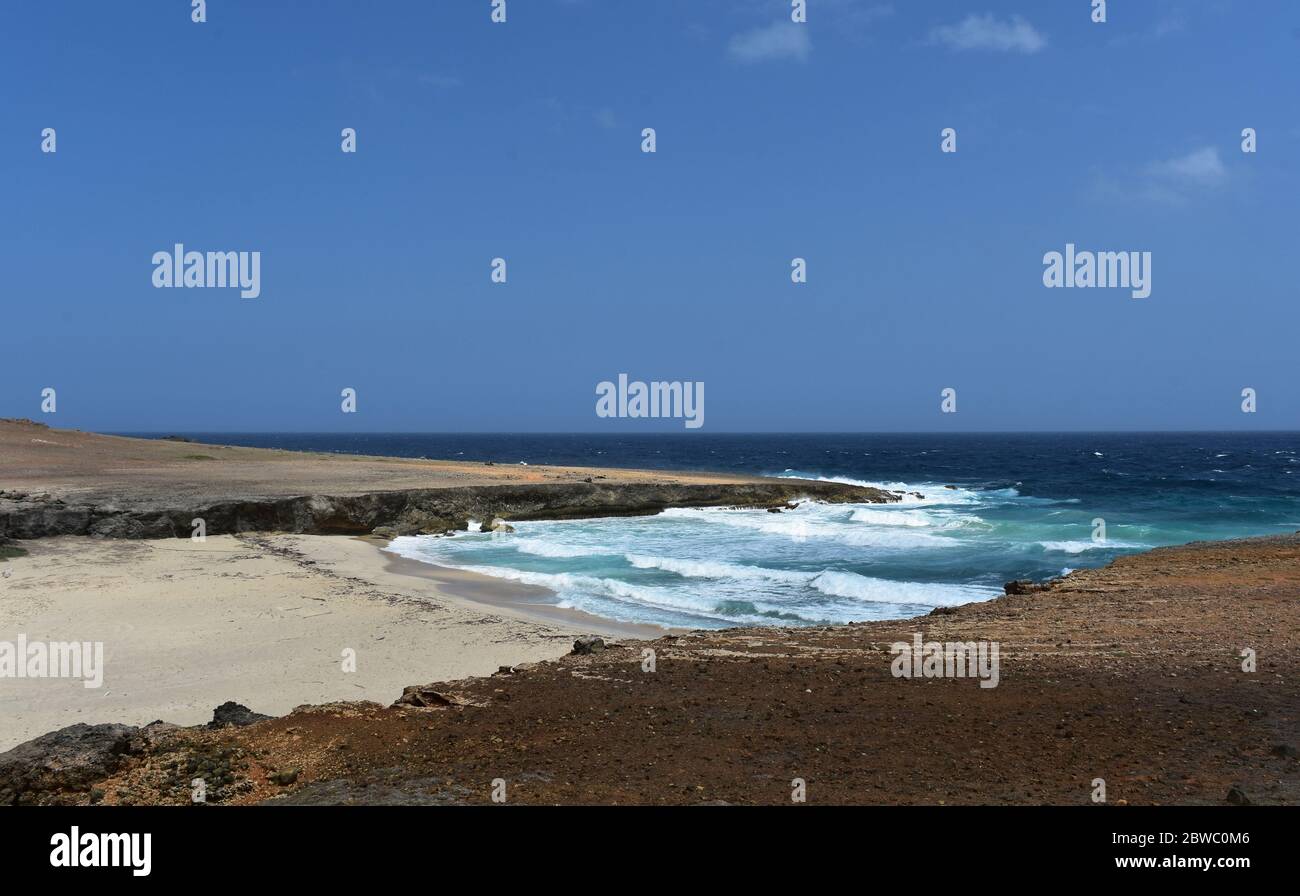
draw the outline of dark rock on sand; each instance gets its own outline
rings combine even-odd
[[[135,726],[115,724],[86,725],[76,724],[30,740],[0,755],[0,805],[55,804],[78,801],[78,796],[115,772],[127,755],[145,748]]]
[[[575,640],[572,652],[573,655],[589,655],[602,652],[607,648],[602,638],[594,636],[582,636]]]
[[[218,729],[232,727],[244,727],[273,717],[254,712],[244,705],[229,701],[214,709],[213,720],[206,726],[210,729]]]

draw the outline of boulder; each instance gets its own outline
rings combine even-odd
[[[602,638],[589,635],[580,637],[575,640],[572,652],[572,655],[589,655],[602,652],[607,648]]]
[[[114,774],[129,755],[141,751],[144,747],[137,727],[117,724],[88,725],[79,723],[38,737],[0,754],[0,805],[49,804],[75,802],[95,784]]]

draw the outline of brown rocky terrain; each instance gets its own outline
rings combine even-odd
[[[1300,536],[1184,546],[1137,555],[990,602],[939,611],[920,619],[809,629],[741,629],[662,638],[502,671],[493,677],[410,688],[397,704],[349,703],[301,708],[286,717],[257,721],[223,706],[216,728],[73,726],[0,755],[0,803],[188,803],[192,778],[206,779],[209,803],[477,804],[491,802],[493,781],[505,781],[507,802],[518,804],[790,804],[793,779],[806,780],[808,802],[863,804],[1088,804],[1097,778],[1104,779],[1109,804],[1296,803],[1300,789]],[[998,641],[1001,683],[987,690],[970,678],[901,679],[891,676],[889,645],[918,633],[937,641]],[[1243,671],[1244,649],[1255,651],[1255,671]],[[654,671],[643,670],[646,649],[654,651]]]

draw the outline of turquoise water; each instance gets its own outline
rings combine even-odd
[[[515,524],[517,532],[397,539],[392,549],[409,557],[550,588],[558,604],[621,620],[703,629],[756,624],[801,625],[916,616],[937,608],[1000,595],[1003,583],[1014,578],[1042,579],[1160,545],[1300,530],[1300,498],[1294,478],[1297,439],[1292,433],[1266,436],[1051,436],[1047,444],[1020,437],[834,437],[833,449],[821,448],[821,470],[812,465],[755,471],[792,478],[827,479],[921,493],[895,505],[826,505],[809,502],[781,514],[750,510],[670,510],[655,517]],[[914,474],[903,480],[844,475],[844,461],[826,463],[828,449],[839,455],[858,449],[854,464],[864,470],[905,466],[895,454],[906,450]],[[787,437],[751,436],[746,456],[792,449]],[[910,440],[881,452],[883,438]],[[990,468],[1010,475],[989,477]]]

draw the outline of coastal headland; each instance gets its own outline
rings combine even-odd
[[[205,535],[259,532],[396,536],[465,530],[470,520],[481,522],[650,515],[669,507],[737,506],[777,508],[800,497],[830,502],[885,503],[899,500],[894,492],[837,483],[716,474],[491,464],[297,452],[212,445],[185,441],[126,438],[50,428],[29,421],[0,421],[0,538],[33,539],[67,534],[142,539],[190,537],[201,519]]]

